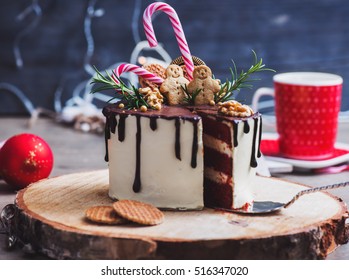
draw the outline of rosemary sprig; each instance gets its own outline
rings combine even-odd
[[[249,89],[253,88],[252,82],[259,80],[260,79],[251,79],[249,76],[257,72],[266,71],[270,71],[275,72],[275,70],[269,68],[265,68],[265,65],[261,59],[258,60],[256,53],[252,50],[254,58],[254,61],[252,65],[246,72],[243,69],[239,75],[237,69],[235,62],[232,59],[233,67],[234,68],[230,68],[231,80],[227,79],[225,83],[221,84],[221,88],[219,92],[215,94],[215,103],[222,102],[232,99],[234,99],[234,95],[235,91],[238,91],[243,88],[249,88]]]
[[[150,109],[149,104],[145,100],[139,92],[139,90],[132,85],[130,87],[125,84],[120,78],[115,76],[113,77],[106,71],[105,77],[95,66],[96,76],[92,78],[91,84],[96,84],[101,85],[90,90],[92,94],[98,92],[106,90],[115,90],[117,96],[112,98],[107,102],[109,102],[115,99],[118,99],[124,102],[126,109],[130,109],[139,108],[143,105]],[[113,79],[115,78],[118,82],[118,83]]]
[[[188,89],[186,84],[183,86],[181,86],[186,96],[185,96],[183,100],[185,104],[189,105],[193,105],[195,104],[195,100],[198,95],[201,91],[202,89],[197,88],[193,93],[189,93]]]
[[[122,94],[126,92],[133,93],[133,90],[126,85],[121,79],[115,76],[114,76],[118,81],[120,83],[116,83],[115,81],[110,74],[106,70],[106,76],[104,76],[94,65],[94,68],[96,72],[96,76],[93,77],[91,84],[100,84],[102,85],[93,89],[92,89],[91,93],[94,93],[106,90],[114,89],[117,93]]]

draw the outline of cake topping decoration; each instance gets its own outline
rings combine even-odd
[[[198,57],[196,56],[192,56],[192,61],[193,59],[194,66],[205,65],[206,65],[204,61]],[[181,66],[185,65],[184,62],[184,60],[182,56],[177,57],[176,59],[172,60],[173,61],[169,64],[175,64]]]
[[[173,64],[171,64],[166,70],[166,78],[160,87],[160,91],[166,98],[169,105],[174,105],[183,104],[186,96],[182,88],[190,82],[183,76],[183,71],[181,67],[177,65]]]
[[[125,72],[132,72],[139,76],[140,77],[142,77],[148,81],[157,84],[161,84],[164,80],[160,77],[139,66],[132,64],[131,64],[124,63],[119,65],[116,69],[114,69],[112,78],[114,78],[114,80],[117,84],[120,83],[120,76]]]
[[[187,42],[185,38],[181,23],[174,9],[166,3],[156,2],[148,6],[144,12],[143,17],[143,23],[149,45],[154,48],[158,43],[156,38],[151,20],[152,15],[157,11],[163,11],[169,16],[182,55],[176,59],[172,61],[166,70],[161,64],[150,64],[143,67],[132,64],[125,63],[120,65],[114,70],[112,75],[105,77],[96,69],[97,76],[93,78],[93,83],[99,83],[103,86],[92,90],[92,93],[109,89],[115,89],[119,95],[111,99],[121,99],[126,109],[140,109],[144,112],[150,109],[160,110],[164,101],[169,105],[196,105],[194,106],[207,105],[214,106],[218,103],[236,99],[235,93],[243,88],[252,88],[251,82],[257,79],[250,79],[250,75],[262,71],[275,71],[271,69],[266,68],[261,59],[258,59],[256,54],[253,50],[254,62],[246,72],[243,70],[238,74],[236,65],[233,60],[234,67],[230,68],[231,78],[222,83],[214,77],[211,70],[201,59],[191,56]],[[120,78],[121,74],[125,72],[132,72],[138,75],[141,89],[137,89],[134,85],[127,86]],[[237,110],[230,110],[222,109],[221,113],[233,116],[245,116],[245,113],[230,113]],[[157,92],[157,88],[164,95],[165,99]],[[148,94],[149,89],[153,90],[152,94]]]
[[[215,103],[224,102],[230,100],[235,99],[235,93],[239,91],[243,88],[252,89],[253,85],[249,83],[258,80],[256,79],[250,79],[251,75],[257,72],[266,71],[270,71],[275,72],[275,70],[269,68],[265,68],[265,65],[262,60],[257,58],[257,54],[252,50],[253,55],[254,57],[254,61],[251,67],[247,71],[241,70],[240,75],[238,73],[236,65],[233,60],[233,68],[230,68],[231,78],[226,80],[221,86],[220,90],[215,94]]]
[[[218,103],[218,112],[221,114],[234,117],[248,117],[254,114],[253,110],[248,106],[242,104],[237,101],[233,100],[232,100],[222,103]]]
[[[147,107],[143,105],[140,107],[141,112],[146,112],[147,111]]]
[[[214,98],[215,94],[219,92],[220,88],[219,81],[212,78],[212,71],[208,66],[204,65],[195,66],[193,74],[194,78],[187,86],[187,93],[192,95],[196,94],[194,102],[195,105],[210,105],[214,104]]]
[[[183,76],[187,79],[189,80],[189,77],[185,66],[183,57],[181,56],[179,56],[170,63],[171,64],[179,65],[182,68],[183,72]],[[194,66],[205,65],[206,65],[204,61],[201,59],[195,56],[192,56],[192,61],[193,59]]]
[[[150,107],[156,110],[160,110],[164,101],[164,99],[160,92],[158,88],[150,89],[152,88],[148,87],[146,88],[140,88],[139,91],[144,97],[143,96],[144,99]],[[144,105],[141,105],[143,106],[146,108],[148,108]],[[142,111],[142,107],[141,108]]]
[[[181,23],[177,14],[175,10],[169,5],[165,3],[161,2],[157,2],[149,5],[144,12],[143,17],[143,24],[146,36],[149,43],[150,47],[154,47],[158,44],[153,27],[151,19],[152,15],[157,11],[163,11],[168,15],[175,33],[176,39],[186,67],[189,79],[192,80],[192,74],[194,69],[194,65],[188,44],[185,37]]]
[[[162,65],[154,63],[151,64],[143,65],[143,68],[148,71],[163,79],[167,78],[166,77],[166,70]],[[159,88],[160,85],[152,82],[148,80],[141,76],[139,76],[139,82],[142,88],[150,87],[151,88]]]
[[[141,94],[138,89],[133,86],[127,86],[120,78],[121,73],[132,70],[132,72],[136,73],[140,76],[146,77],[148,80],[161,84],[163,81],[163,79],[157,76],[138,66],[130,64],[123,64],[114,71],[113,76],[106,72],[106,77],[95,68],[97,76],[93,77],[92,84],[101,84],[101,86],[92,89],[91,93],[95,93],[100,91],[113,89],[117,91],[117,96],[110,99],[109,102],[115,99],[122,99],[118,106],[123,106],[121,109],[125,107],[125,109],[137,109],[143,106],[150,108],[161,110],[161,106],[157,105],[153,108],[152,105],[148,104],[145,98],[146,95]],[[121,103],[124,105],[120,105]]]

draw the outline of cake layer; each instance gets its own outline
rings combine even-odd
[[[108,152],[110,185],[109,194],[113,199],[132,199],[150,203],[160,208],[181,209],[203,209],[203,160],[202,127],[201,119],[184,108],[166,107],[160,111],[153,111],[146,113],[116,109],[112,107],[109,111],[105,108],[104,113],[107,117],[108,122],[106,130]]]
[[[231,143],[227,143],[223,141],[221,141],[214,137],[207,134],[204,134],[203,137],[203,141],[206,147],[210,148],[220,153],[223,153],[227,155],[228,157],[232,157],[233,151],[232,146],[231,148]]]
[[[204,146],[204,160],[205,168],[208,167],[216,170],[226,174],[229,176],[231,174],[233,167],[233,158],[224,153],[222,153],[205,145]]]
[[[214,208],[217,207],[221,208],[230,209],[233,203],[233,195],[232,191],[231,184],[221,183],[214,181],[209,178],[205,177],[204,182],[204,202],[205,206]]]
[[[203,122],[205,135],[208,135],[220,140],[224,143],[225,143],[230,147],[228,148],[232,148],[231,141],[231,137],[232,137],[231,133],[230,126],[228,126],[224,123],[223,119],[219,118],[221,120],[217,122],[217,112],[212,110],[198,110],[198,114],[203,118]]]

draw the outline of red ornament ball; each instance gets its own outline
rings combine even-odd
[[[36,135],[24,133],[16,135],[8,139],[0,149],[0,177],[6,181],[10,185],[18,189],[23,188],[34,182],[48,177],[52,170],[53,166],[53,154],[51,148],[43,139]]]

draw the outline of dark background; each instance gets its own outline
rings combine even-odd
[[[179,1],[171,0],[166,2],[175,8],[181,20],[192,54],[202,58],[212,69],[215,76],[223,80],[230,74],[228,68],[232,66],[231,59],[235,61],[239,69],[248,69],[252,62],[252,49],[261,57],[266,65],[278,72],[295,71],[314,71],[331,72],[341,75],[344,79],[342,110],[349,110],[349,82],[349,0],[230,0],[221,0]],[[87,45],[84,33],[84,20],[89,0],[47,0],[37,1],[43,11],[37,25],[32,29],[25,31],[37,18],[32,12],[22,20],[16,20],[17,16],[33,3],[30,1],[10,1],[0,0],[0,83],[10,84],[21,90],[35,106],[54,110],[54,95],[59,85],[63,91],[60,99],[63,103],[71,97],[73,89],[82,81],[90,77],[84,69],[84,62]],[[140,14],[152,1],[99,0],[94,7],[104,9],[104,15],[92,19],[92,32],[95,44],[91,64],[103,69],[117,62],[128,62],[137,40],[146,40],[140,17],[138,21],[139,33],[135,35],[131,28],[134,9],[137,4],[141,5]],[[179,56],[179,51],[170,22],[165,14],[161,12],[153,21],[157,37],[172,58]],[[25,114],[26,110],[19,100],[4,89],[0,89],[0,114]],[[265,72],[257,76],[263,80],[255,83],[255,88],[272,85],[272,73]],[[17,67],[14,54],[16,42],[24,63],[22,68]],[[243,92],[243,98],[249,103],[254,91]]]

